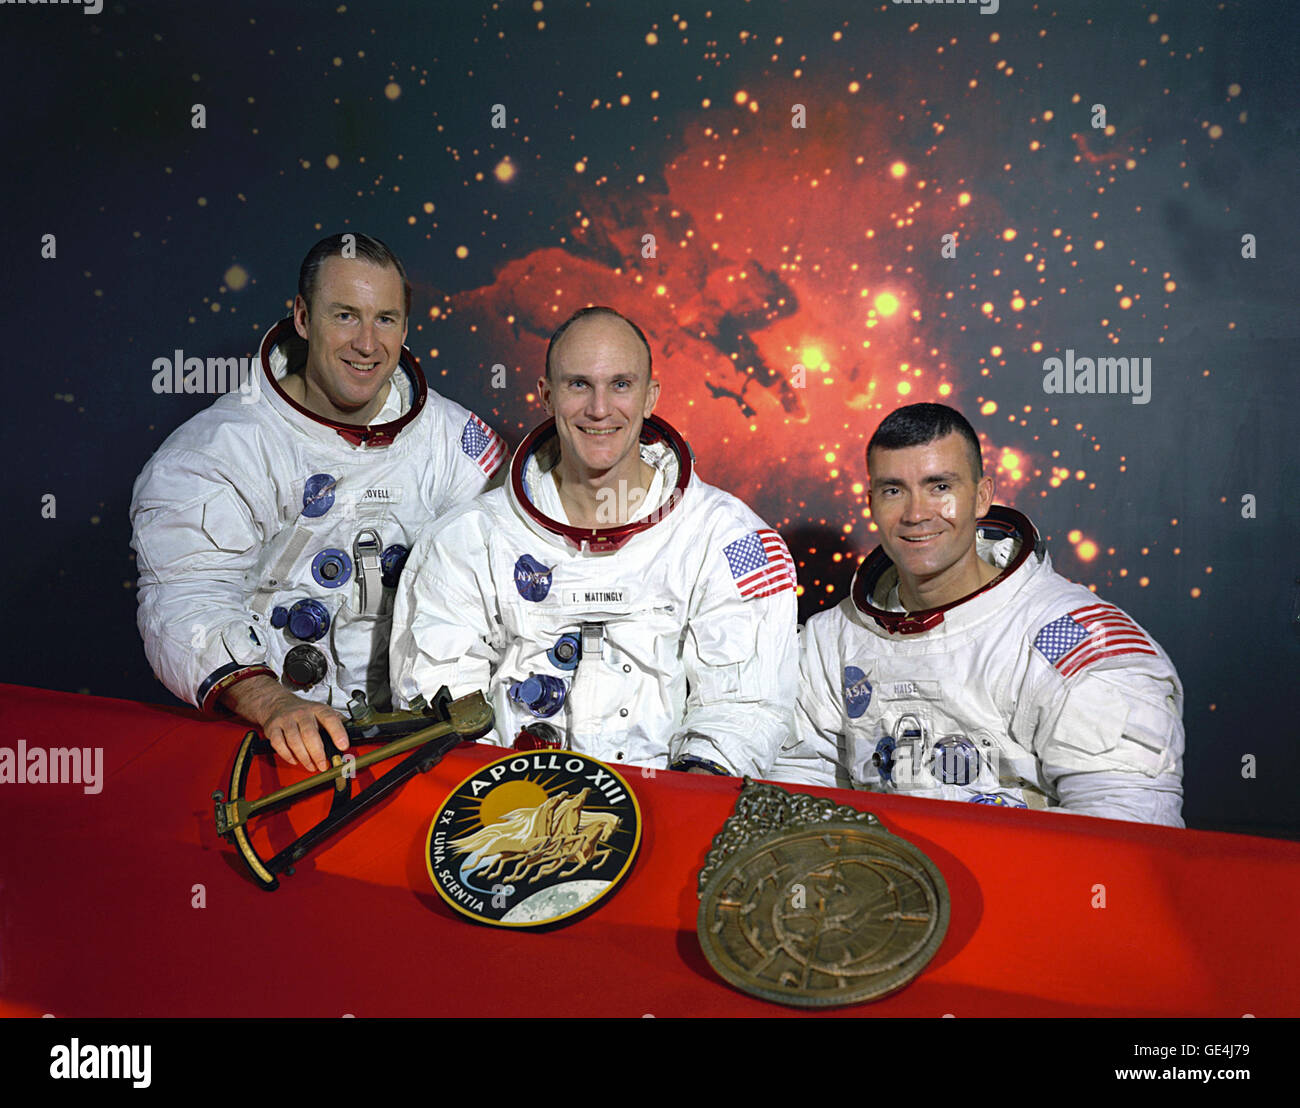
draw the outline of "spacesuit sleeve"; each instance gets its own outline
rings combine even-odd
[[[219,694],[235,682],[261,673],[277,676],[267,665],[263,635],[244,599],[244,574],[255,565],[264,536],[248,498],[222,470],[220,461],[196,451],[160,451],[146,466],[134,488],[131,516],[138,571],[138,623],[148,659],[156,675],[175,695],[205,710],[214,710]]]
[[[487,422],[458,404],[438,396],[443,408],[443,429],[441,443],[447,463],[443,471],[447,486],[444,491],[443,510],[467,502],[480,494],[503,484],[508,470],[509,450],[504,440]]]
[[[1164,654],[1128,653],[1099,661],[1065,678],[1033,650],[1029,678],[1033,694],[1021,700],[1013,726],[1032,730],[1033,744],[1047,784],[1058,792],[1062,811],[1181,827],[1183,733],[1182,715],[1183,690],[1173,665]]]
[[[1068,812],[1175,827],[1185,826],[1181,816],[1182,784],[1180,775],[1172,773],[1161,774],[1151,780],[1131,774],[1102,771],[1062,775],[1055,784],[1062,805],[1053,811]]]
[[[427,527],[416,541],[398,584],[390,643],[390,680],[395,707],[404,708],[419,694],[431,701],[444,684],[456,698],[480,689],[488,695],[492,671],[499,661],[500,622],[490,578],[491,568],[483,529],[491,521],[473,509],[453,514]],[[500,743],[495,730],[485,740]]]
[[[799,633],[799,673],[795,704],[793,733],[779,754],[772,772],[773,779],[785,782],[830,787],[837,787],[837,772],[843,729],[841,667],[832,643],[825,640],[821,630],[829,625],[830,613],[818,613]]]
[[[720,765],[732,774],[768,777],[776,756],[789,737],[797,677],[796,604],[792,561],[776,592],[746,597],[733,577],[721,541],[709,554],[699,582],[702,594],[690,618],[682,653],[689,689],[685,722],[670,743],[669,764],[687,755]],[[776,535],[767,529],[753,534]]]

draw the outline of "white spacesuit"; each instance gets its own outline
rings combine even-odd
[[[1181,827],[1182,687],[1167,654],[1124,612],[1055,573],[1031,523],[1017,511],[995,506],[979,524],[978,554],[1004,572],[977,592],[942,608],[907,614],[897,602],[897,571],[881,546],[858,567],[850,598],[810,619],[801,635],[801,676],[794,740],[779,757],[775,776],[783,780],[1033,808],[1047,808]]]
[[[690,450],[671,426],[651,416],[643,423],[641,458],[656,471],[651,488],[626,525],[592,531],[569,526],[551,470],[559,459],[553,420],[531,433],[513,457],[508,484],[436,523],[417,541],[398,593],[391,648],[394,699],[399,705],[448,685],[454,695],[484,688],[497,715],[490,741],[511,746],[522,729],[548,724],[568,747],[614,764],[702,766],[726,773],[765,775],[789,732],[797,672],[795,570],[781,538],[738,499],[693,477]]]
[[[287,318],[270,330],[262,344],[260,386],[248,393],[228,393],[172,433],[148,463],[135,484],[131,514],[139,575],[139,625],[154,672],[179,697],[210,711],[222,691],[244,677],[268,673],[301,697],[342,708],[354,690],[364,690],[372,705],[388,706],[387,647],[394,589],[409,547],[426,523],[485,490],[507,454],[503,441],[473,414],[429,389],[416,359],[404,347],[385,404],[369,427],[334,423],[313,414],[286,395],[276,381],[305,361],[306,345]]]

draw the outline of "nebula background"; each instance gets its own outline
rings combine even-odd
[[[5,681],[169,703],[138,640],[128,509],[133,478],[164,437],[212,397],[156,395],[150,385],[157,356],[247,357],[291,303],[301,256],[324,233],[360,229],[384,239],[405,259],[416,291],[409,340],[433,387],[474,409],[515,443],[541,417],[534,393],[549,332],[578,306],[611,303],[648,333],[665,393],[659,410],[691,440],[703,478],[737,494],[784,534],[800,568],[802,618],[839,601],[874,536],[865,504],[863,446],[881,417],[902,403],[941,399],[963,409],[980,434],[1001,501],[1028,513],[1048,540],[1057,569],[1129,611],[1172,655],[1186,688],[1185,816],[1189,826],[1300,836],[1295,678],[1300,671],[1300,557],[1297,553],[1297,97],[1300,15],[1283,2],[1001,0],[1000,9],[868,2],[739,2],[255,3],[109,3],[94,17],[75,7],[0,7],[5,322],[9,341]],[[1045,394],[1043,360],[1065,353],[1152,358],[1152,397]],[[41,235],[56,235],[57,258],[41,259]],[[1242,258],[1242,235],[1255,235],[1256,258]],[[192,128],[192,105],[204,105],[206,128]],[[56,496],[56,518],[41,517],[44,495]]]

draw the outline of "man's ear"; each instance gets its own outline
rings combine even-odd
[[[995,483],[991,476],[985,475],[978,481],[976,493],[976,519],[986,516],[993,503],[995,488]]]
[[[656,405],[660,395],[660,382],[655,378],[651,378],[648,387],[646,404],[643,413],[643,418],[649,416],[653,411]]]
[[[293,310],[293,318],[295,329],[299,336],[305,340],[309,337],[308,329],[309,319],[309,312],[305,299],[300,295],[296,295]]]
[[[554,415],[553,409],[550,383],[548,379],[544,376],[538,380],[538,394],[542,404],[549,415]]]

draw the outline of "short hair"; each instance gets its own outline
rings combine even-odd
[[[552,353],[558,342],[572,324],[583,318],[598,315],[612,316],[626,323],[634,332],[646,351],[649,378],[653,378],[653,366],[651,348],[645,335],[637,324],[613,308],[598,305],[586,307],[577,311],[561,324],[552,335],[547,346],[545,365],[545,375],[550,381],[551,373]]]
[[[298,293],[304,301],[310,316],[313,299],[319,285],[320,271],[325,261],[331,257],[341,257],[344,245],[344,232],[325,237],[315,244],[304,259],[300,268],[298,284]],[[353,241],[355,257],[381,267],[395,269],[402,281],[405,301],[405,315],[409,321],[411,304],[411,287],[401,260],[381,241],[371,236],[357,232],[350,232],[346,233]]]
[[[927,444],[955,432],[966,440],[976,481],[982,478],[984,473],[981,447],[977,436],[970,424],[960,412],[948,406],[935,403],[917,403],[896,409],[881,422],[869,441],[866,451],[867,463],[870,471],[870,453],[875,449],[893,450]]]

